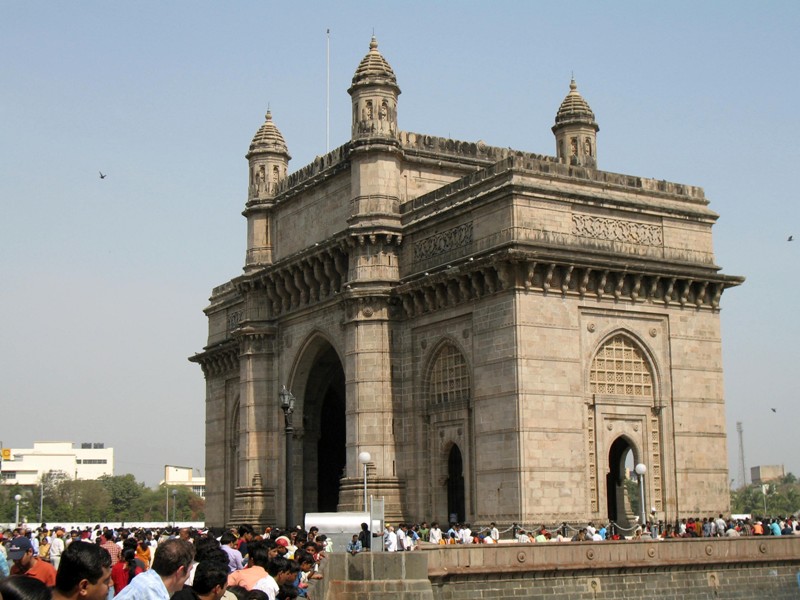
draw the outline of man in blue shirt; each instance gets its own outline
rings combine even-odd
[[[194,556],[194,550],[193,545],[185,540],[175,538],[167,540],[159,545],[155,555],[151,569],[134,577],[128,585],[115,597],[119,600],[169,600],[174,593],[182,589],[189,576]]]

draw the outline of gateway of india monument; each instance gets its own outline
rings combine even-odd
[[[549,156],[399,130],[398,80],[373,38],[351,81],[352,139],[291,174],[289,148],[269,111],[248,151],[247,246],[243,274],[215,288],[205,311],[210,325],[207,346],[189,360],[200,364],[206,379],[207,524],[216,526],[241,523],[283,525],[290,516],[313,512],[363,510],[363,478],[366,470],[369,494],[384,498],[386,521],[427,520],[534,524],[612,520],[627,526],[632,520],[625,483],[631,464],[645,464],[646,508],[665,520],[729,511],[729,494],[719,309],[722,292],[744,278],[721,274],[712,250],[712,227],[717,218],[700,187],[600,171],[595,115],[573,81],[554,118],[555,156]],[[291,482],[286,479],[285,387],[294,395],[291,440]],[[366,469],[358,457],[368,451]]]

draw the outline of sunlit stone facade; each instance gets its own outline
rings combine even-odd
[[[630,516],[623,485],[626,460],[645,463],[647,501],[662,519],[727,511],[729,501],[719,311],[722,291],[743,279],[721,274],[712,251],[712,227],[716,218],[700,188],[598,170],[597,122],[574,82],[554,118],[555,157],[399,130],[398,79],[373,40],[352,81],[352,136],[348,142],[290,175],[288,146],[269,114],[250,145],[248,198],[245,207],[248,229],[244,274],[214,288],[208,308],[209,344],[193,358],[206,374],[207,523],[283,523],[286,515],[284,418],[278,394],[284,384],[297,397],[293,416],[294,520],[299,523],[304,512],[362,509],[362,451],[369,452],[369,493],[385,498],[387,518],[529,523],[612,519],[625,524]]]

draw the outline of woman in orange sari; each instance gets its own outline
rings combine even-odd
[[[139,539],[139,543],[136,548],[136,557],[143,562],[145,566],[145,570],[149,569],[150,564],[151,560],[151,553],[150,546],[146,539]]]

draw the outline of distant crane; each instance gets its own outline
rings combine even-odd
[[[738,433],[739,443],[739,479],[741,487],[745,487],[747,483],[745,465],[745,461],[743,437],[743,429],[742,422],[736,422],[736,428]]]

